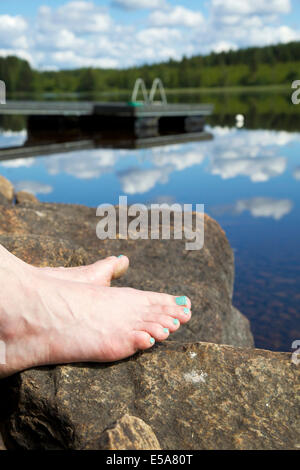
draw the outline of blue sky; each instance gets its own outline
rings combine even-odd
[[[159,62],[170,58],[179,59],[184,55],[188,56],[249,46],[271,44],[293,40],[300,40],[300,0],[137,0],[0,0],[0,57],[12,54],[28,59],[32,66],[41,69],[52,69],[73,68],[83,66],[106,67],[125,67],[138,64]]]

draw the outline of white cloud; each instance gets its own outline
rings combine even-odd
[[[167,166],[171,166],[175,170],[181,171],[186,168],[202,163],[206,156],[199,152],[199,148],[194,150],[180,146],[176,153],[172,148],[170,152],[158,153],[153,155],[152,160],[154,164],[158,167]]]
[[[98,57],[99,58],[88,57],[84,57],[79,54],[73,51],[63,51],[59,52],[55,52],[51,54],[51,59],[62,67],[65,66],[72,68],[73,67],[93,67],[106,68],[115,67],[118,65],[118,61],[112,58]]]
[[[298,167],[296,167],[293,172],[293,175],[294,179],[299,180],[300,180],[300,166]]]
[[[65,173],[80,179],[90,179],[97,178],[103,174],[115,171],[114,170],[114,166],[118,158],[119,153],[109,150],[92,150],[88,152],[84,151],[76,151],[65,154],[57,154],[46,160],[45,164],[50,175],[56,175],[60,173]]]
[[[53,187],[50,185],[45,184],[35,181],[20,181],[14,184],[16,191],[24,191],[29,192],[33,194],[49,194],[53,191]]]
[[[26,31],[28,26],[26,20],[21,16],[0,15],[0,30],[1,38],[7,36],[22,34]]]
[[[211,166],[211,173],[213,174],[220,175],[222,179],[234,178],[238,176],[248,176],[252,182],[263,182],[267,181],[272,177],[278,176],[283,173],[286,167],[286,159],[283,157],[250,158],[224,158],[215,158]]]
[[[29,47],[30,44],[25,34],[27,31],[28,25],[25,19],[21,16],[0,15],[0,42],[1,46],[0,55],[4,56],[9,55],[15,52],[15,51],[19,51],[24,54]]]
[[[1,166],[8,168],[12,168],[29,167],[33,166],[35,163],[35,158],[30,157],[28,158],[21,158],[5,161],[1,162]]]
[[[172,41],[176,40],[180,40],[182,38],[182,34],[179,30],[168,28],[148,28],[138,32],[136,35],[136,39],[143,45],[148,45],[149,43],[153,45],[154,42],[161,43],[167,41],[171,39]]]
[[[96,6],[93,2],[79,1],[71,1],[54,10],[46,5],[39,8],[38,17],[39,30],[55,30],[59,27],[70,30],[75,33],[96,33],[109,31],[112,26],[113,22],[109,14],[105,9]]]
[[[164,0],[113,0],[112,3],[113,5],[126,10],[152,9],[160,8],[164,8],[166,5],[166,1]]]
[[[199,54],[205,54],[212,51],[219,52],[242,47],[300,40],[300,31],[298,27],[285,24],[281,16],[290,11],[291,7],[289,0],[249,0],[245,2],[238,0],[211,0],[205,17],[200,8],[193,10],[182,5],[174,5],[164,0],[115,0],[110,3],[128,10],[153,10],[140,13],[142,17],[126,15],[119,21],[113,19],[114,9],[98,6],[95,1],[67,1],[61,6],[40,6],[36,16],[29,20],[21,16],[0,15],[0,56],[16,55],[29,61],[34,67],[51,70],[64,68],[91,67],[113,68],[118,67],[128,67],[145,63],[152,63]]]
[[[80,48],[85,46],[85,41],[81,38],[75,35],[72,31],[63,28],[61,29],[52,31],[48,31],[47,34],[43,33],[39,33],[36,38],[36,44],[41,47],[45,50],[62,49],[62,50],[71,49],[71,50]]]
[[[204,20],[203,15],[199,12],[191,10],[181,6],[177,6],[171,9],[161,10],[155,11],[151,14],[149,19],[152,24],[156,26],[175,26],[198,27],[204,25]]]
[[[167,182],[171,169],[166,167],[162,168],[155,168],[147,169],[133,168],[119,174],[122,189],[125,193],[130,194],[144,193],[147,192],[156,186],[156,184],[160,183],[162,184]]]
[[[236,50],[237,48],[236,44],[232,43],[234,42],[226,41],[219,41],[219,42],[212,45],[212,50],[217,53],[224,52],[226,52],[230,50]]]
[[[286,25],[280,23],[280,15],[291,12],[291,4],[289,0],[260,0],[262,1],[250,0],[246,1],[234,0],[222,1],[224,0],[211,0],[211,11],[209,32],[207,36],[210,40],[212,44],[221,41],[230,42],[239,47],[272,44],[280,42],[284,43],[290,41],[300,39],[300,33],[299,29],[294,29]]]
[[[2,130],[0,127],[0,144],[1,148],[9,147],[14,146],[23,145],[27,138],[27,132],[26,130],[18,131]]]
[[[234,178],[238,176],[245,176],[255,183],[268,181],[271,178],[278,176],[284,172],[286,168],[286,158],[279,154],[280,148],[295,140],[299,140],[298,134],[282,131],[278,132],[257,130],[245,132],[226,128],[222,129],[217,127],[213,129],[215,140],[205,145],[211,156],[210,167],[211,174],[219,175],[222,179],[227,179]]]
[[[253,0],[242,1],[240,0],[211,0],[211,4],[213,9],[221,16],[234,15],[240,16],[257,15],[266,15],[268,16],[272,14],[285,14],[289,13],[291,9],[291,5],[290,0],[259,0],[261,1]]]
[[[284,216],[288,214],[293,208],[293,203],[288,199],[276,199],[265,197],[257,197],[252,199],[244,200],[239,200],[235,205],[235,211],[239,214],[245,211],[249,210],[253,217],[271,217],[276,220],[280,220]]]

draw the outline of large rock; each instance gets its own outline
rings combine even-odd
[[[130,256],[131,268],[125,277],[114,283],[142,289],[188,295],[192,299],[193,313],[191,321],[172,336],[172,340],[208,342],[201,344],[179,344],[169,341],[127,360],[112,364],[74,365],[32,369],[0,382],[0,425],[5,429],[5,443],[10,447],[60,449],[163,448],[167,449],[289,447],[296,446],[291,433],[295,423],[288,412],[287,387],[291,385],[295,371],[291,367],[287,355],[217,346],[208,343],[223,343],[250,348],[254,346],[248,320],[231,305],[234,271],[233,254],[223,230],[212,218],[205,216],[205,245],[200,251],[186,251],[182,240],[127,240],[121,239],[100,241],[96,236],[97,217],[94,209],[72,205],[44,204],[27,200],[13,207],[0,199],[0,243],[17,256],[27,262],[39,266],[76,266],[93,262],[106,256],[122,253]],[[269,403],[279,404],[279,411],[275,418],[276,432],[272,433],[270,421],[275,406],[269,409]],[[272,388],[283,374],[283,366],[287,368],[283,386],[275,397]],[[290,429],[284,434],[284,419],[290,419]],[[292,396],[291,403],[296,404]]]
[[[88,450],[112,450],[116,449],[121,450],[159,450],[160,446],[158,441],[150,426],[146,424],[143,420],[126,414],[110,427],[103,431],[99,439],[91,442],[84,446],[84,449]]]
[[[155,346],[153,350],[140,353],[126,360],[111,364],[70,365],[33,369],[4,381],[0,403],[6,409],[5,442],[9,448],[36,449],[124,449],[151,448],[159,446],[164,449],[298,449],[300,445],[300,432],[299,367],[292,363],[290,353],[279,353],[247,348],[243,349],[218,344],[165,342]],[[143,434],[138,440],[137,433],[142,429]],[[132,424],[137,417],[136,427]]]
[[[0,193],[6,200],[10,202],[13,200],[14,194],[14,188],[11,182],[4,177],[0,175]]]
[[[185,240],[127,240],[121,239],[100,241],[96,236],[96,225],[99,221],[95,209],[73,205],[33,203],[26,202],[26,204],[12,207],[2,206],[0,210],[0,243],[24,261],[41,266],[75,266],[92,262],[109,255],[122,253],[129,256],[131,267],[125,277],[115,283],[120,286],[124,285],[141,289],[188,295],[192,301],[193,316],[190,322],[173,335],[172,339],[190,341],[205,341],[245,347],[253,347],[253,341],[248,321],[242,314],[232,307],[232,298],[234,274],[234,261],[233,254],[225,234],[216,221],[205,215],[205,246],[199,251],[185,251]]]
[[[38,201],[37,197],[33,194],[22,190],[23,191],[18,191],[15,195],[16,200],[16,204],[37,203]]]
[[[0,451],[6,450],[6,447],[3,441],[2,435],[0,433]]]

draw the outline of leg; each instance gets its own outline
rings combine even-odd
[[[125,256],[118,257],[114,256],[110,256],[91,265],[86,266],[74,267],[70,268],[58,267],[49,268],[51,267],[41,268],[31,266],[31,269],[39,271],[59,279],[72,281],[96,283],[96,284],[109,286],[112,279],[116,279],[122,276],[127,270],[129,266],[129,259]],[[5,248],[0,245],[0,257],[4,255],[9,255],[9,252]],[[15,257],[14,258],[15,262],[22,264],[27,264]]]
[[[0,378],[30,367],[47,364],[90,361],[109,362],[125,358],[140,350],[150,348],[154,342],[164,340],[174,331],[189,320],[191,315],[189,299],[183,298],[182,305],[177,305],[175,297],[170,295],[143,291],[127,288],[108,287],[92,282],[83,282],[59,278],[49,274],[46,270],[37,269],[22,262],[1,247],[0,252],[0,338],[6,344],[6,364],[0,366]]]

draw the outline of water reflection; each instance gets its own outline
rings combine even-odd
[[[47,195],[51,193],[53,191],[53,187],[51,185],[45,184],[35,181],[20,181],[16,183],[15,184],[15,190],[18,191],[25,191],[36,195],[37,194],[43,194]]]
[[[56,154],[46,159],[45,164],[45,168],[50,175],[57,175],[63,173],[70,175],[78,179],[93,179],[98,178],[105,174],[114,172],[117,161],[120,157],[120,152],[115,152],[111,150],[90,150],[89,152],[83,151],[71,152],[67,154]]]
[[[296,167],[293,172],[293,176],[296,180],[300,180],[300,166],[298,167]]]
[[[234,208],[236,213],[239,214],[243,213],[245,211],[249,211],[253,217],[270,217],[276,220],[280,220],[284,216],[286,215],[292,210],[293,204],[289,199],[275,199],[264,197],[257,197],[251,199],[245,200],[241,200],[237,201]]]
[[[24,129],[20,131],[4,130],[2,129],[0,133],[0,147],[10,147],[14,146],[23,145],[27,139],[27,131]]]
[[[236,255],[235,305],[250,318],[257,346],[281,350],[289,350],[292,341],[300,336],[299,302],[300,264],[299,235],[300,205],[299,181],[300,177],[299,155],[300,151],[300,133],[296,132],[240,129],[233,127],[214,126],[206,129],[214,135],[214,140],[199,142],[189,142],[135,150],[103,148],[57,153],[53,156],[22,158],[0,162],[0,173],[12,180],[18,189],[23,189],[36,193],[42,201],[76,203],[96,206],[101,203],[117,203],[119,194],[128,194],[128,203],[149,202],[205,203],[205,212],[212,214],[224,228]],[[0,147],[22,144],[26,139],[26,132],[6,132],[0,133]]]

